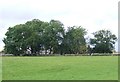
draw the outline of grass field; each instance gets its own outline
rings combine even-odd
[[[0,55],[0,82],[2,81],[2,57]]]
[[[2,79],[5,80],[118,80],[118,57],[116,56],[55,56],[51,57],[3,57],[2,61],[3,63],[3,75]]]

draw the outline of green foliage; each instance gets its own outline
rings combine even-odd
[[[63,42],[62,41],[64,33],[64,29],[63,24],[59,21],[55,20],[51,20],[48,27],[44,30],[46,30],[45,35],[47,36],[44,38],[49,40],[45,40],[48,42],[44,42],[48,44],[50,46],[48,46],[50,50],[50,55],[51,53],[51,49],[53,52],[54,53],[58,53],[59,51],[58,47],[59,49],[59,44]]]
[[[6,53],[10,53],[16,55],[18,55],[24,52],[24,50],[25,46],[24,48],[25,42],[23,41],[26,36],[24,36],[27,30],[22,28],[25,27],[24,25],[20,24],[21,25],[17,25],[12,28],[11,27],[7,30],[9,30],[6,34],[6,36],[8,37],[4,38],[3,42],[5,43],[5,51]]]
[[[64,41],[64,45],[65,45],[64,49],[66,53],[73,54],[85,53],[86,51],[86,42],[84,37],[86,34],[86,33],[85,29],[80,26],[79,27],[75,26],[71,27],[69,27],[67,32],[66,33]]]
[[[4,38],[3,42],[5,43],[5,52],[8,53],[16,55],[25,54],[25,51],[26,53],[27,49],[31,49],[32,54],[33,53],[35,52],[40,48],[38,47],[37,46],[37,45],[39,41],[39,36],[37,32],[40,30],[39,27],[42,22],[36,19],[35,19],[31,21],[28,21],[27,23],[14,26],[15,27],[10,27],[7,32],[6,35],[8,37]]]
[[[94,33],[93,32],[94,38],[95,39],[91,39],[91,44],[95,46],[93,49],[93,52],[98,53],[112,53],[112,51],[114,48],[115,41],[117,40],[117,37],[108,30],[101,30],[99,31],[98,31]]]
[[[4,38],[3,42],[5,43],[5,52],[8,53],[16,55],[22,55],[27,54],[25,53],[29,50],[31,54],[29,55],[36,55],[42,53],[39,51],[45,51],[45,53],[46,55],[48,50],[50,51],[49,54],[51,54],[51,52],[55,53],[59,53],[59,49],[58,49],[60,41],[61,43],[62,41],[64,32],[64,28],[62,23],[59,21],[55,20],[51,20],[49,23],[47,22],[40,21],[39,19],[33,19],[32,21],[28,21],[24,24],[17,25],[13,27],[10,27],[7,32],[6,35],[8,37]]]
[[[6,35],[6,39],[5,37],[3,41],[5,43],[5,47],[4,49],[5,53],[13,54],[17,56],[22,55],[32,55],[49,54],[78,54],[85,53],[89,50],[86,45],[87,45],[86,40],[84,37],[87,33],[86,29],[80,26],[76,26],[68,27],[67,31],[65,31],[64,26],[60,21],[56,20],[52,20],[49,22],[40,21],[39,19],[33,19],[32,21],[28,21],[24,24],[20,24],[12,27],[9,27],[8,30],[5,35]],[[91,44],[95,46],[93,49],[93,52],[102,53],[111,53],[114,48],[113,44],[114,45],[117,38],[116,37],[116,36],[109,31],[107,30],[101,30],[94,33],[93,34],[95,38],[93,39],[91,39]]]

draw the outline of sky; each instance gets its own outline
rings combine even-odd
[[[39,20],[48,22],[52,19],[61,21],[65,26],[66,30],[68,26],[72,26],[76,25],[77,26],[81,26],[87,30],[88,32],[87,36],[92,36],[91,32],[92,33],[99,30],[104,29],[109,30],[118,37],[118,1],[120,0],[0,0],[0,51],[3,49],[4,45],[4,44],[2,41],[5,36],[5,32],[6,33],[8,28],[11,27],[12,27],[18,24],[22,24],[33,19],[39,19]],[[117,42],[115,46],[116,52],[118,49]]]

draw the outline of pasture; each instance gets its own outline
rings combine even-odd
[[[45,56],[47,57],[3,57],[2,60],[2,69],[3,67],[2,74],[2,79],[5,80],[118,80],[118,56],[49,56],[51,57]]]
[[[2,57],[0,55],[0,82],[2,81]]]

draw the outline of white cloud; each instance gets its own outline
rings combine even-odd
[[[118,33],[117,28],[118,28],[117,24],[118,26],[118,0],[1,0],[0,3],[0,29],[3,30],[0,34],[0,50],[3,46],[2,39],[9,26],[13,26],[17,24],[27,22],[25,21],[31,20],[35,18],[37,18],[43,21],[50,21],[51,19],[55,19],[59,20],[65,24],[65,26],[79,25],[87,29],[89,33],[89,34],[100,29],[104,29],[105,28],[110,30],[117,35]]]

